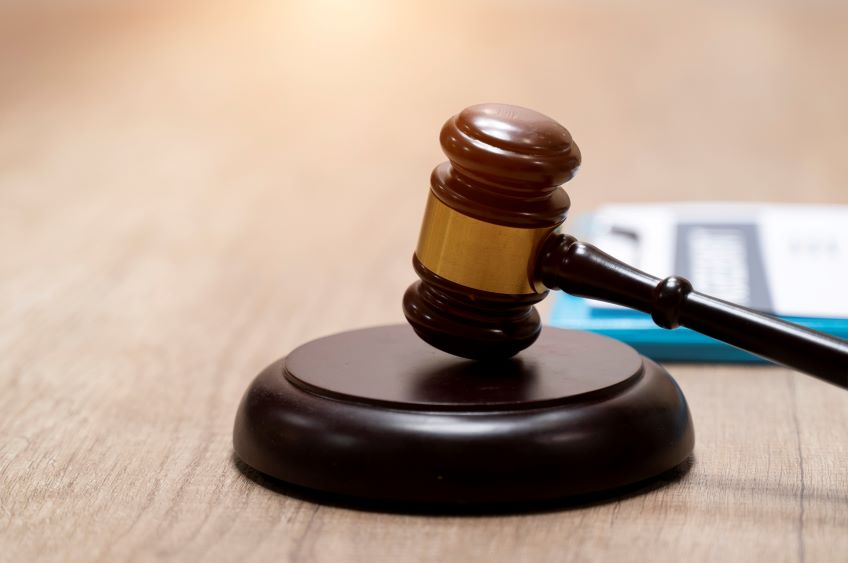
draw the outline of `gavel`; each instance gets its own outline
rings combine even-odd
[[[456,356],[491,362],[511,357],[534,343],[541,331],[541,319],[534,306],[552,290],[562,290],[573,295],[615,303],[650,314],[658,326],[668,329],[684,326],[767,359],[848,389],[848,342],[699,292],[686,279],[675,275],[660,280],[560,231],[571,203],[561,185],[574,177],[582,157],[568,130],[553,119],[529,109],[503,104],[475,104],[449,119],[441,129],[440,142],[448,160],[435,168],[413,265],[420,280],[411,285],[403,297],[404,314],[418,336],[431,345]]]

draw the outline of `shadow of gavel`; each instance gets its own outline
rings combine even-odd
[[[657,278],[617,260],[596,247],[559,232],[571,202],[561,185],[572,178],[581,161],[580,151],[565,128],[549,117],[524,108],[500,104],[484,104],[470,107],[445,122],[439,139],[449,161],[437,166],[431,175],[431,188],[413,264],[420,280],[409,287],[403,298],[404,313],[418,336],[433,346],[454,355],[479,360],[493,360],[511,357],[532,344],[541,332],[540,317],[534,306],[551,290],[559,289],[573,295],[606,301],[649,313],[658,326],[668,329],[684,326],[770,360],[848,389],[848,342],[694,291],[691,282],[680,276]]]

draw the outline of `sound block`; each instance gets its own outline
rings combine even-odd
[[[537,343],[514,358],[490,363],[460,359],[439,351],[422,342],[406,324],[345,332],[306,343],[262,371],[248,388],[239,407],[234,427],[234,446],[238,458],[256,470],[289,483],[327,493],[378,501],[450,504],[532,502],[610,490],[661,474],[685,461],[694,447],[694,434],[688,406],[677,384],[664,369],[620,342],[596,334],[545,327]]]

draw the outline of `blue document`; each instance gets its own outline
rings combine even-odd
[[[689,278],[696,290],[836,336],[848,339],[848,206],[831,206],[719,203],[687,204],[614,205],[605,207],[575,223],[579,237],[595,244],[610,254],[658,277],[676,274]],[[646,356],[662,361],[725,362],[755,362],[761,360],[755,356],[685,328],[666,330],[655,325],[649,315],[617,306],[557,293],[549,324],[555,326],[593,331],[624,341]]]

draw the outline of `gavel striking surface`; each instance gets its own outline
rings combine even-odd
[[[309,342],[266,368],[248,388],[236,416],[234,443],[238,456],[251,467],[286,482],[327,493],[376,500],[418,503],[462,504],[538,501],[613,489],[659,475],[686,460],[693,448],[694,436],[687,404],[678,387],[664,369],[617,341],[593,334],[546,328],[536,344],[513,359],[495,362],[479,362],[457,358],[426,345],[404,324],[345,332]]]

